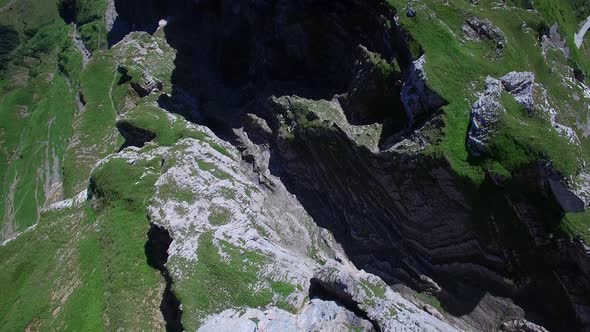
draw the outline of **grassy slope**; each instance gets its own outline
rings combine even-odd
[[[75,21],[78,27],[83,40],[88,49],[92,51],[107,48],[107,34],[103,15],[107,6],[107,2],[103,0],[65,0],[66,1],[74,2],[77,9],[76,14]],[[63,2],[64,0],[59,0]]]
[[[503,144],[497,144],[496,155],[506,164],[499,167],[509,169],[529,163],[541,155],[552,159],[556,168],[565,176],[575,174],[580,164],[571,160],[571,156],[576,154],[589,161],[588,141],[576,126],[577,121],[585,121],[588,111],[584,101],[576,101],[571,90],[562,85],[558,75],[563,68],[554,64],[567,64],[567,60],[557,52],[550,52],[545,60],[538,44],[535,28],[555,22],[569,22],[560,26],[560,31],[566,34],[569,44],[573,44],[573,31],[578,22],[568,14],[571,9],[567,1],[536,1],[539,13],[513,7],[497,9],[497,2],[490,0],[480,1],[478,6],[471,6],[460,0],[451,0],[446,3],[430,0],[422,1],[428,8],[418,7],[418,17],[411,19],[403,15],[407,3],[402,0],[389,0],[400,12],[400,20],[404,26],[424,49],[426,56],[426,69],[430,85],[450,102],[444,109],[445,128],[443,142],[430,151],[448,159],[457,174],[477,187],[483,178],[483,170],[490,167],[498,168],[498,164],[490,161],[471,162],[464,143],[468,127],[470,105],[475,101],[477,93],[484,89],[483,82],[486,76],[500,77],[511,71],[533,71],[536,75],[536,80],[549,90],[549,96],[560,113],[558,120],[574,128],[582,141],[582,152],[566,144],[557,144],[556,135],[550,129],[548,122],[521,116],[503,121]],[[461,26],[465,18],[472,15],[490,20],[505,33],[508,45],[500,57],[495,56],[488,43],[463,41]],[[574,51],[572,60],[588,71],[588,61]],[[525,132],[535,133],[534,142],[525,142]],[[528,152],[522,157],[522,143]],[[523,22],[531,29],[523,30]],[[520,128],[516,120],[524,124]]]
[[[64,191],[67,196],[71,196],[84,189],[91,169],[98,160],[116,151],[120,144],[115,126],[116,111],[113,99],[113,91],[117,89],[116,83],[118,79],[115,65],[108,55],[99,53],[80,75],[80,90],[86,102],[85,111],[77,116],[74,122],[75,133],[66,157],[64,168],[65,175],[64,184]]]
[[[144,215],[156,176],[141,177],[146,168],[153,167],[147,164],[131,165],[117,158],[97,170],[93,176],[97,191],[101,192],[101,205],[95,209],[89,207],[46,213],[37,228],[0,248],[0,264],[4,269],[4,273],[0,274],[0,287],[3,291],[3,296],[0,300],[0,330],[24,330],[25,326],[32,324],[43,330],[99,331],[104,329],[143,330],[157,330],[163,328],[159,313],[159,303],[163,287],[160,273],[147,265],[144,249],[150,224]]]
[[[69,39],[70,31],[57,15],[55,3],[21,0],[15,5],[15,9],[0,14],[1,21],[14,27],[20,35],[21,45],[11,54],[13,61],[4,72],[0,72],[0,115],[4,119],[0,125],[0,140],[2,144],[0,150],[0,215],[5,236],[30,226],[38,220],[39,208],[44,202],[44,184],[49,176],[58,178],[61,161],[71,133],[71,121],[75,109],[74,92],[66,77],[60,72],[58,63],[63,59],[69,58],[72,72],[79,62]]]

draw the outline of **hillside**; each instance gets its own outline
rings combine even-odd
[[[584,33],[590,2],[577,0],[339,0],[327,1],[147,0],[0,0],[0,331],[85,330],[258,331],[590,331],[590,113],[590,90],[585,79],[590,70],[590,35]]]

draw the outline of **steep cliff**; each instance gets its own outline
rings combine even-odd
[[[33,330],[77,329],[199,331],[239,330],[510,331],[584,331],[590,329],[590,219],[587,209],[590,203],[588,126],[590,89],[575,77],[590,67],[581,50],[569,49],[571,24],[568,16],[557,18],[549,2],[540,1],[531,11],[528,5],[466,1],[255,0],[97,1],[60,1],[60,20],[51,28],[60,46],[36,54],[49,73],[35,73],[38,63],[17,52],[5,73],[27,73],[11,83],[2,81],[6,94],[0,102],[26,119],[33,104],[34,118],[50,127],[40,132],[33,120],[28,131],[0,126],[0,140],[22,136],[26,143],[5,145],[0,165],[9,165],[1,177],[3,210],[0,287],[7,293],[0,303],[0,329]],[[44,158],[37,158],[32,145],[47,136]],[[66,101],[60,114],[53,101],[60,93]],[[557,19],[563,37],[546,23]],[[53,122],[66,129],[54,138]],[[27,39],[23,45],[35,45],[40,36]],[[566,14],[569,3],[554,4]],[[36,208],[25,213],[20,201]],[[30,89],[30,98],[16,98]]]

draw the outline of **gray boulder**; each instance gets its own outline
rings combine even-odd
[[[462,29],[467,39],[472,40],[485,40],[485,39],[494,41],[498,50],[504,49],[507,45],[506,39],[502,31],[498,28],[494,26],[488,21],[483,20],[475,17],[471,17],[466,19],[462,27]]]
[[[500,98],[502,90],[502,85],[500,81],[489,76],[486,80],[486,88],[477,101],[473,105],[471,111],[471,117],[467,143],[470,154],[476,157],[484,155],[487,151],[488,146],[493,136],[494,127],[498,121],[501,114],[506,111],[500,102]]]
[[[500,100],[502,91],[508,92],[515,98],[516,102],[531,112],[534,107],[533,93],[535,75],[530,72],[510,72],[499,80],[491,77],[486,78],[486,88],[477,101],[473,105],[471,111],[471,117],[468,135],[467,144],[469,151],[474,157],[479,157],[485,154],[492,139],[494,134],[495,128],[500,116],[506,111]]]
[[[500,79],[503,87],[505,91],[513,95],[517,102],[522,106],[526,108],[529,112],[533,110],[534,103],[533,96],[533,92],[535,81],[535,77],[534,73],[530,72],[511,72],[506,75]]]

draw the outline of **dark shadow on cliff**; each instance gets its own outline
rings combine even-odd
[[[183,115],[189,119],[199,121],[225,137],[231,136],[231,129],[243,127],[243,116],[247,113],[258,113],[269,96],[294,95],[311,99],[332,99],[334,95],[346,92],[351,81],[357,46],[362,45],[390,60],[396,58],[402,63],[409,62],[409,55],[400,53],[394,42],[393,30],[386,27],[388,21],[393,20],[394,13],[390,7],[379,1],[372,1],[371,6],[355,0],[337,1],[222,1],[204,0],[197,3],[181,1],[166,10],[170,14],[168,24],[165,29],[168,42],[177,52],[172,80],[174,87],[173,95],[163,99],[161,105],[174,112],[187,96],[194,98],[196,108]]]
[[[168,260],[168,249],[172,241],[168,231],[152,223],[147,235],[148,239],[145,245],[145,253],[148,265],[155,269],[160,271],[166,283],[160,307],[163,316],[166,323],[166,331],[171,332],[179,332],[184,331],[181,320],[182,312],[180,308],[180,302],[172,290],[173,281],[165,265]]]
[[[128,34],[133,31],[144,31],[150,33],[155,32],[158,27],[159,20],[167,17],[168,2],[174,2],[165,0],[151,0],[147,1],[143,0],[120,0],[115,2],[115,7],[118,15],[113,24],[113,26],[107,37],[108,47],[115,45],[120,41]]]

